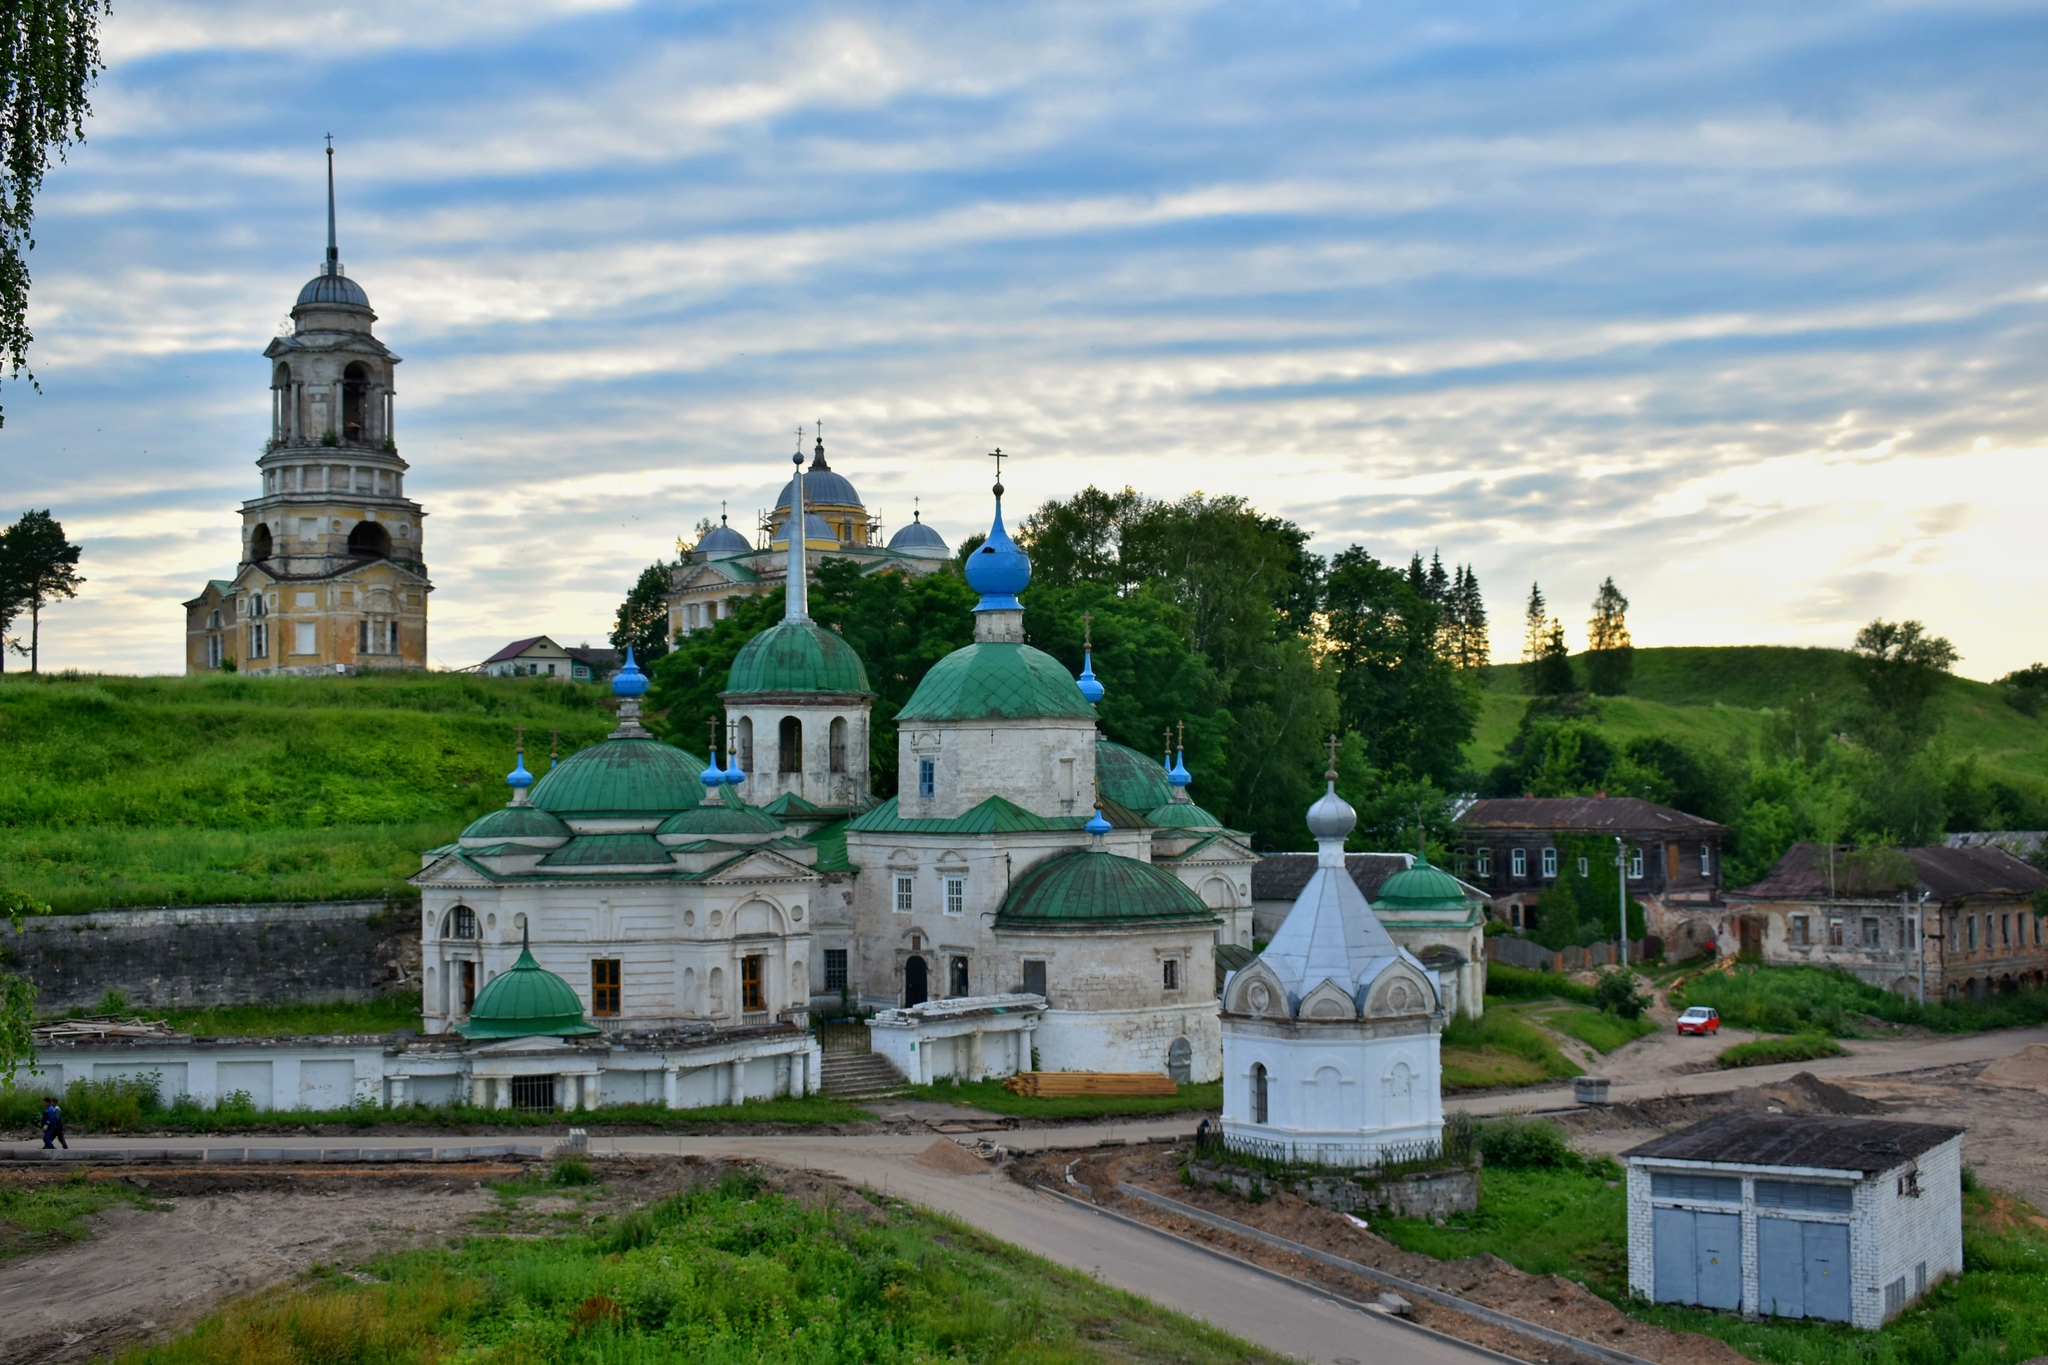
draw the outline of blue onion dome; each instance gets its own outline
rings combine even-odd
[[[615,695],[624,698],[637,698],[645,694],[650,685],[649,679],[638,667],[635,661],[633,647],[628,645],[625,662],[612,681],[612,689]]]
[[[370,309],[370,304],[365,291],[355,282],[344,274],[323,271],[304,285],[297,298],[296,306],[320,306]]]
[[[1167,774],[1169,782],[1176,787],[1185,787],[1191,783],[1192,778],[1184,763],[1184,750],[1177,750],[1174,764]]]
[[[944,538],[932,527],[921,522],[921,512],[913,512],[913,522],[898,529],[889,540],[888,548],[893,551],[915,557],[939,559],[950,558],[951,552]]]
[[[857,492],[847,479],[831,470],[825,459],[821,437],[816,446],[813,462],[804,472],[804,499],[807,507],[826,505],[856,508],[864,506]],[[790,507],[792,497],[793,480],[785,485],[775,505],[778,510]]]
[[[728,752],[728,766],[724,774],[724,780],[728,785],[737,786],[747,781],[747,775],[737,762],[736,754]]]
[[[726,774],[720,766],[716,749],[714,747],[706,767],[699,775],[699,782],[708,789],[717,787],[726,781]]]
[[[695,552],[703,554],[710,558],[721,558],[752,552],[752,547],[744,535],[728,526],[722,514],[719,525],[708,531],[696,545]]]
[[[1083,697],[1092,705],[1099,704],[1107,690],[1092,672],[1092,650],[1084,655],[1084,668],[1077,680],[1077,685]]]
[[[525,769],[523,761],[523,750],[516,757],[514,770],[507,775],[507,784],[517,790],[523,790],[531,786],[535,780],[532,774]]]
[[[1098,804],[1092,817],[1084,827],[1087,832],[1098,837],[1109,832],[1113,827],[1109,821],[1104,817]]]
[[[964,573],[969,586],[982,595],[976,611],[1022,610],[1016,596],[1028,586],[1031,576],[1031,565],[1027,553],[1011,539],[1004,526],[1001,513],[1001,487],[998,483],[993,524],[987,540],[967,559]]]

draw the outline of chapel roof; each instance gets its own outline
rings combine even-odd
[[[1079,693],[1072,675],[1054,657],[1026,644],[993,641],[968,644],[934,664],[897,717],[903,721],[951,721],[1000,719],[1094,718],[1095,711]]]
[[[559,815],[589,818],[630,818],[665,815],[696,806],[702,797],[699,776],[707,763],[686,751],[650,738],[627,737],[605,739],[572,753],[541,778],[530,791],[532,805]]]
[[[842,694],[871,692],[867,672],[857,652],[837,633],[814,622],[785,620],[756,635],[741,649],[728,674],[726,695],[741,695],[767,693]]]
[[[995,919],[996,927],[1025,928],[1041,925],[1084,927],[1098,924],[1161,921],[1214,921],[1217,913],[1179,879],[1145,861],[1094,849],[1079,849],[1049,857],[1015,878]]]
[[[478,994],[466,1022],[456,1025],[456,1031],[469,1040],[499,1039],[535,1036],[568,1037],[600,1033],[584,1019],[581,1000],[564,979],[540,966],[525,945],[513,966],[490,980]]]

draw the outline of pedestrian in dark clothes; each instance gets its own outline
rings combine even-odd
[[[43,1113],[43,1148],[52,1150],[59,1143],[68,1151],[63,1112],[54,1097],[46,1097],[46,1104]]]

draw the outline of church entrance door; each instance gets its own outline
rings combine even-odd
[[[911,955],[906,961],[904,975],[904,1007],[906,1008],[926,1002],[929,998],[928,967],[922,956]]]

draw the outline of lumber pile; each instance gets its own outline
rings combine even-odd
[[[1023,1072],[1012,1076],[1004,1082],[1005,1091],[1022,1096],[1045,1098],[1091,1096],[1140,1097],[1171,1097],[1179,1092],[1171,1076],[1162,1073],[1096,1072]]]
[[[126,1039],[166,1039],[180,1036],[163,1020],[145,1020],[139,1017],[123,1020],[115,1016],[102,1015],[84,1018],[43,1021],[32,1026],[33,1041],[39,1046],[68,1042]]]

